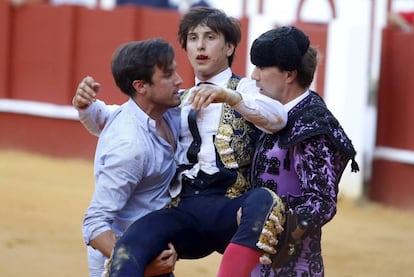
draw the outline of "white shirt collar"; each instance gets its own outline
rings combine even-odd
[[[226,87],[228,82],[232,75],[232,72],[230,68],[228,66],[228,68],[218,74],[207,80],[205,81],[210,82],[223,87]],[[195,84],[198,84],[200,81],[196,76],[195,80]]]
[[[299,96],[289,102],[284,105],[286,112],[288,112],[301,101],[310,94],[309,89],[306,90],[306,91]]]

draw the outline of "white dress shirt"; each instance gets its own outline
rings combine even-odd
[[[285,126],[287,119],[286,111],[281,103],[266,96],[260,93],[256,85],[254,80],[247,78],[242,78],[235,89],[242,95],[242,101],[233,107],[237,111],[263,131],[273,133],[281,129]],[[223,103],[212,103],[207,107],[200,110],[197,116],[197,125],[202,141],[197,163],[190,169],[182,172],[189,177],[195,177],[200,170],[208,174],[213,174],[219,171],[216,165],[216,155],[214,141],[214,137],[217,133],[222,114]],[[187,100],[188,97],[182,101],[181,108],[181,133],[176,154],[176,160],[179,165],[188,164],[187,153],[189,147],[193,140],[188,124],[187,118],[191,107]],[[222,87],[227,87],[229,81],[232,75],[230,67],[207,81]],[[196,78],[195,83],[201,82]]]

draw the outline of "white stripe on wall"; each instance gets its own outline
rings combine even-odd
[[[49,103],[23,100],[0,99],[0,112],[8,113],[12,113],[36,116],[52,118],[58,119],[79,120],[77,110],[73,106],[65,105],[58,105]]]
[[[392,161],[414,165],[414,151],[394,148],[388,147],[376,147],[374,150],[374,156],[373,154],[374,159],[380,159]]]

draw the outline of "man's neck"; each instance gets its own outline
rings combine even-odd
[[[167,109],[153,104],[154,103],[148,103],[144,101],[140,101],[140,99],[136,99],[132,98],[132,99],[139,108],[144,112],[152,119],[157,123],[161,121],[162,119],[163,114],[167,111]]]
[[[208,76],[199,74],[196,75],[195,84],[202,82],[208,81],[214,83],[219,83],[225,81],[226,81],[230,78],[232,73],[230,68],[228,67],[218,73],[217,74]]]

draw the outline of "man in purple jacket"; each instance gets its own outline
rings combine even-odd
[[[328,109],[320,96],[309,88],[312,82],[317,65],[317,50],[311,46],[308,37],[300,30],[292,26],[284,26],[266,32],[256,39],[251,48],[251,61],[255,66],[252,76],[262,93],[281,102],[288,112],[288,122],[283,130],[274,134],[264,134],[260,137],[252,163],[252,187],[268,187],[284,199],[286,210],[291,210],[297,217],[298,222],[306,221],[308,226],[300,242],[292,249],[293,253],[285,264],[281,263],[279,255],[268,254],[273,260],[273,264],[268,259],[268,264],[259,264],[250,275],[249,269],[238,268],[237,263],[245,262],[237,258],[237,253],[232,252],[230,246],[226,249],[218,275],[222,277],[265,276],[324,276],[324,269],[321,251],[321,237],[322,227],[332,219],[336,213],[338,185],[347,163],[351,160],[351,168],[354,173],[359,170],[355,158],[356,153],[352,144],[337,120]],[[288,228],[284,225],[285,233]],[[281,251],[280,246],[275,248]]]

